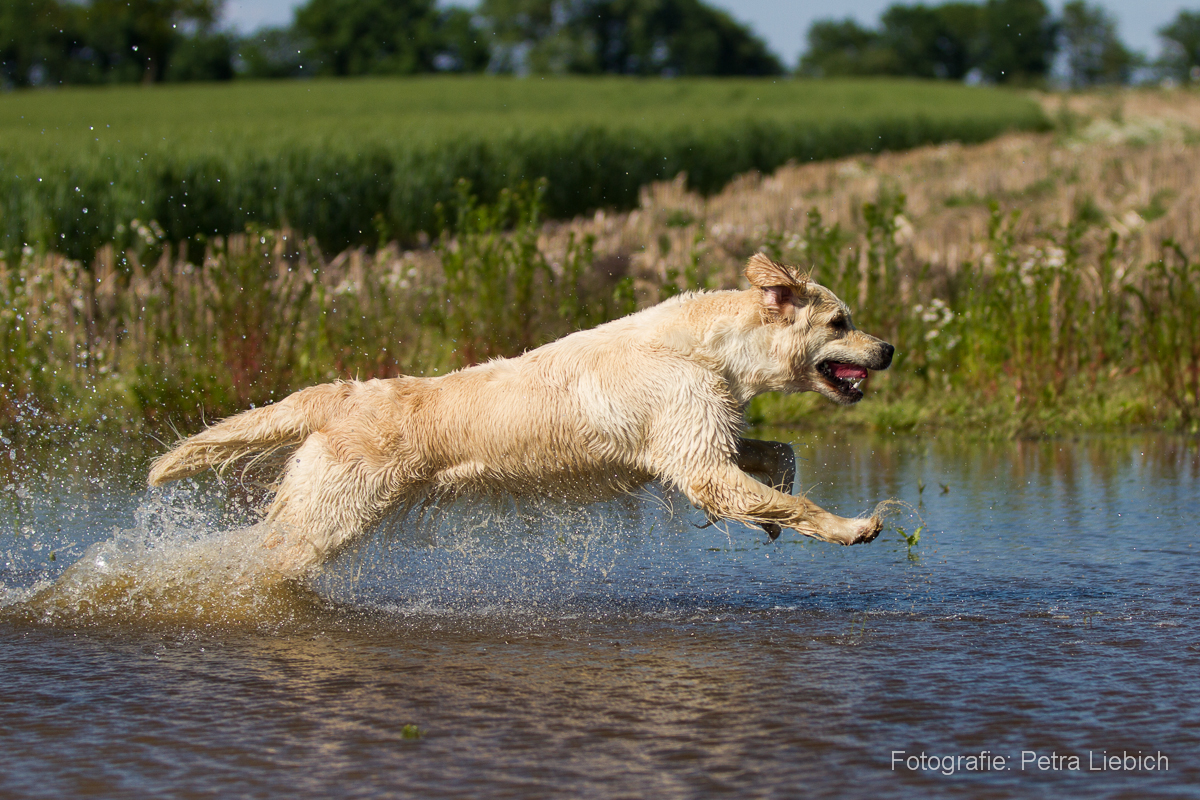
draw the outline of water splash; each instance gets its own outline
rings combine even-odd
[[[871,517],[879,517],[887,526],[895,527],[895,521],[903,518],[915,519],[918,525],[924,526],[926,523],[924,518],[918,510],[908,502],[893,498],[878,502],[871,513]]]
[[[22,586],[5,586],[15,571],[0,577],[0,617],[45,625],[113,624],[211,626],[270,626],[317,619],[352,609],[476,616],[538,614],[568,601],[584,588],[604,584],[623,553],[645,543],[647,529],[670,527],[643,519],[648,514],[663,519],[662,500],[652,504],[627,498],[584,508],[548,500],[532,502],[460,500],[419,517],[392,519],[359,547],[305,580],[286,579],[274,568],[272,551],[263,547],[264,526],[244,523],[257,517],[248,505],[228,502],[230,486],[190,480],[140,497],[131,526],[109,528],[105,540],[89,545],[75,562],[55,577],[48,569]],[[84,542],[96,536],[85,532],[79,536]]]
[[[585,506],[567,502],[464,499],[431,508],[426,515],[393,518],[358,548],[302,581],[286,579],[274,570],[257,522],[265,497],[234,482],[204,478],[146,492],[138,459],[107,445],[96,450],[105,457],[81,470],[57,461],[42,469],[22,468],[11,480],[29,489],[31,500],[11,513],[21,531],[0,554],[0,619],[22,619],[37,625],[235,626],[265,628],[318,627],[346,620],[349,615],[380,614],[390,618],[452,619],[469,626],[484,620],[530,623],[570,617],[584,607],[618,609],[633,601],[657,608],[665,597],[688,596],[695,580],[712,579],[733,592],[746,576],[761,573],[774,553],[784,558],[787,540],[771,546],[759,530],[730,524],[699,532],[693,523],[703,519],[675,494],[651,488],[639,495]],[[72,482],[71,475],[91,476],[86,484]]]
[[[323,610],[328,603],[301,582],[285,579],[270,568],[261,545],[261,535],[254,527],[221,533],[201,540],[166,539],[151,543],[137,532],[125,532],[92,546],[53,583],[40,587],[20,605],[24,615],[44,624],[103,622],[132,622],[152,625],[165,623],[234,624],[276,622]]]
[[[538,614],[569,601],[578,594],[609,583],[614,571],[628,564],[646,544],[662,513],[660,508],[625,499],[581,507],[545,499],[529,501],[462,499],[421,517],[394,520],[364,545],[323,570],[314,583],[323,594],[348,603],[369,605],[392,613],[478,616]]]
[[[260,525],[229,525],[245,514],[231,512],[231,504],[215,502],[216,491],[192,484],[143,496],[135,510],[132,527],[111,526],[108,537],[87,547],[79,558],[54,578],[47,570],[24,586],[0,585],[0,614],[5,618],[52,625],[120,623],[125,624],[270,624],[319,612],[329,604],[304,583],[285,579],[270,567],[269,552],[260,546],[263,534]],[[42,544],[34,541],[31,546],[39,550]],[[81,530],[82,537],[96,538]]]

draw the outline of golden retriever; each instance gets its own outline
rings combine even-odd
[[[264,545],[277,553],[279,572],[298,577],[360,541],[385,517],[439,497],[473,492],[564,497],[586,501],[631,491],[653,479],[679,490],[711,520],[726,519],[761,525],[774,540],[783,526],[824,541],[851,544],[873,540],[882,528],[880,517],[844,518],[825,511],[804,497],[792,495],[795,466],[790,446],[740,437],[746,405],[761,393],[817,391],[839,404],[853,404],[864,396],[858,386],[870,371],[889,368],[894,347],[853,327],[849,309],[831,291],[758,253],[746,265],[750,290],[686,293],[626,317],[570,335],[515,358],[499,359],[438,377],[336,382],[302,390],[272,405],[238,414],[176,444],[153,464],[148,481],[155,486],[245,458],[283,450],[289,454],[266,518]]]

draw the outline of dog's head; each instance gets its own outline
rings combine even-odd
[[[772,332],[772,358],[781,370],[782,390],[792,392],[817,391],[839,404],[848,405],[858,402],[864,395],[858,386],[871,370],[884,370],[890,366],[894,350],[892,345],[856,329],[847,306],[829,290],[760,253],[749,259],[745,273],[752,286],[759,293],[762,321]]]

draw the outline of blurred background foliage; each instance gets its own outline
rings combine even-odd
[[[778,75],[787,72],[784,62],[747,26],[699,0],[484,0],[473,10],[439,6],[436,0],[310,0],[296,8],[292,24],[243,34],[222,26],[222,0],[5,0],[0,5],[0,83],[9,88],[71,84],[285,78],[310,76],[399,75],[439,72],[486,72],[513,74]],[[954,0],[936,5],[895,3],[886,8],[873,28],[851,18],[818,20],[811,25],[796,72],[811,77],[882,75],[1021,85],[1057,84],[1073,87],[1163,80],[1200,81],[1200,11],[1183,10],[1159,31],[1163,51],[1155,61],[1130,50],[1120,40],[1114,18],[1101,6],[1082,0],[1070,0],[1057,15],[1043,0]]]

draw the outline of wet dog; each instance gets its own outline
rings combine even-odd
[[[793,493],[795,463],[789,445],[739,437],[749,400],[764,392],[819,392],[838,404],[854,404],[864,397],[859,385],[869,371],[889,368],[894,347],[853,327],[849,309],[829,290],[759,253],[746,264],[749,290],[688,293],[593,329],[581,331],[512,359],[499,359],[439,377],[337,382],[302,390],[277,403],[236,415],[181,441],[154,463],[148,479],[154,486],[278,450],[289,453],[267,515],[263,544],[278,554],[278,570],[286,575],[301,575],[363,539],[384,518],[437,497],[467,493],[556,496],[587,501],[628,492],[654,479],[678,490],[709,517],[759,524],[775,539],[783,526],[824,541],[851,544],[873,540],[883,526],[879,517],[844,519]]]

